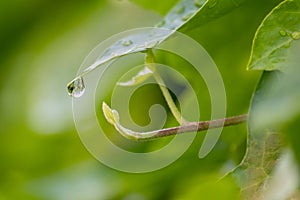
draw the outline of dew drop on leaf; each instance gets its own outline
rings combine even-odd
[[[82,96],[85,90],[84,82],[82,77],[80,76],[78,77],[77,77],[73,80],[67,85],[68,94],[73,97],[78,98]]]
[[[122,42],[122,45],[125,46],[129,46],[133,44],[134,43],[130,40],[126,40]]]
[[[164,21],[166,20],[163,20],[159,22],[156,26],[156,27],[160,27],[164,26],[166,22]]]
[[[111,52],[110,56],[113,57],[117,56],[118,54],[115,52]]]
[[[300,39],[300,32],[296,32],[298,31],[294,32],[291,34],[292,39],[296,40]]]
[[[177,14],[181,14],[185,11],[185,7],[184,6],[180,6],[182,7],[179,7],[176,11]]]
[[[281,36],[286,36],[287,34],[285,30],[280,30],[279,33]]]
[[[203,1],[201,0],[195,0],[194,3],[195,6],[199,8],[203,5]]]

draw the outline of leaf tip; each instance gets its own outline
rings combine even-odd
[[[112,109],[104,102],[102,104],[102,110],[106,119],[110,124],[114,125],[118,122],[119,118],[118,112],[117,111]]]

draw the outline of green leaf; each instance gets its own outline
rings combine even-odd
[[[177,0],[150,0],[152,1],[146,0],[130,0],[133,2],[145,8],[156,11],[161,14],[166,14],[170,9],[172,7],[179,1]]]
[[[298,163],[300,164],[299,142],[300,140],[298,126],[299,128],[300,114],[299,100],[300,98],[300,81],[299,77],[300,71],[299,65],[300,59],[299,55],[300,41],[297,41],[291,46],[287,61],[285,62],[286,70],[280,74],[280,78],[275,78],[265,85],[268,89],[264,93],[263,98],[260,99],[260,101],[256,102],[256,106],[252,111],[254,115],[253,122],[256,128],[260,129],[264,127],[273,127],[278,129],[288,137],[289,141],[293,148],[295,154],[298,159]]]
[[[190,19],[188,23],[186,23],[181,27],[179,31],[183,31],[183,32],[200,27],[202,25],[214,19],[216,19],[220,17],[239,7],[243,4],[249,0],[208,0],[203,7],[199,10],[195,16]],[[195,4],[199,3],[202,0],[194,0]]]
[[[149,33],[149,29],[140,32],[126,37],[118,41],[111,46],[91,65],[83,71],[80,75],[82,76],[90,72],[99,66],[107,62],[119,57],[130,54],[144,51],[147,49],[152,48],[158,45],[168,38],[176,31],[187,31],[198,27],[201,25],[206,23],[210,20],[217,18],[239,6],[247,0],[218,0],[220,1],[212,0],[182,0],[168,13],[162,21],[158,23],[155,27],[163,29],[155,29]]]
[[[288,57],[289,61],[285,62],[286,69],[284,73],[282,73],[281,78],[273,80],[268,86],[269,89],[265,92],[264,98],[258,103],[256,109],[254,110],[256,117],[254,122],[257,127],[268,126],[275,126],[279,127],[283,125],[287,122],[291,120],[300,113],[299,101],[300,97],[300,88],[298,87],[300,84],[299,74],[300,74],[299,62],[300,62],[299,56],[300,40],[295,47],[293,46]]]
[[[300,42],[297,34],[300,26],[299,2],[291,1],[285,1],[278,6],[267,16],[258,30],[254,41],[252,53],[249,63],[250,69],[254,69],[273,70],[271,71],[264,71],[259,83],[252,101],[248,126],[249,133],[248,140],[247,153],[239,167],[233,173],[239,182],[243,194],[246,199],[262,199],[267,193],[269,196],[273,186],[271,183],[273,178],[273,174],[279,166],[284,155],[282,154],[283,146],[279,132],[285,132],[291,139],[291,144],[298,144],[299,137],[297,129],[293,126],[295,117],[300,116],[299,100],[300,96],[300,91],[298,85],[300,84],[299,77],[300,70],[299,65],[299,52]],[[291,193],[295,192],[295,183],[286,189]],[[282,199],[287,199],[292,194],[286,194]],[[299,157],[299,152],[294,150],[295,154]],[[283,129],[287,123],[289,128]],[[299,118],[296,118],[297,124],[299,124]],[[292,121],[291,125],[286,122]],[[278,71],[284,69],[284,72]]]
[[[283,147],[282,140],[282,135],[278,132],[286,134],[284,137],[289,139],[299,164],[300,157],[299,148],[299,132],[300,110],[299,106],[300,90],[298,86],[300,82],[299,76],[300,72],[299,63],[299,52],[300,42],[297,42],[297,45],[291,47],[291,53],[288,57],[288,62],[285,62],[287,70],[283,73],[279,71],[264,72],[256,91],[252,101],[248,126],[249,133],[248,140],[247,153],[242,163],[233,173],[238,180],[243,192],[243,195],[247,198],[259,199],[267,192],[269,196],[273,186],[271,183],[273,178],[274,170],[279,168],[282,158],[286,155],[282,154]],[[284,188],[289,191],[288,195],[296,190],[298,182],[292,182]],[[295,164],[293,164],[289,167],[296,168]],[[283,199],[286,199],[290,196],[285,196]]]
[[[300,0],[285,0],[272,10],[263,21],[257,31],[254,38],[250,59],[248,65],[248,69],[255,70],[281,70],[285,68],[285,63],[287,60],[289,49],[292,43],[300,38]]]
[[[116,110],[112,110],[105,102],[103,102],[102,107],[103,112],[106,119],[110,124],[114,125],[118,123],[119,121],[119,115],[117,111]]]
[[[253,122],[256,116],[253,112],[256,108],[257,104],[264,98],[265,92],[269,89],[266,83],[274,80],[274,77],[276,77],[278,72],[264,72],[260,82],[257,87],[255,94],[253,98],[251,107],[249,115],[248,130],[249,134],[248,133],[247,151],[245,156],[243,160],[239,166],[233,172],[233,176],[237,179],[238,183],[241,188],[242,192],[242,196],[246,199],[261,199],[265,192],[269,189],[268,182],[271,177],[271,174],[279,159],[281,154],[281,139],[279,133],[273,130],[268,127],[261,127],[257,128]]]
[[[299,76],[300,72],[299,63],[300,62],[299,55],[300,41],[296,41],[290,48],[285,65],[286,69],[284,73],[278,70],[270,71],[264,71],[259,83],[252,101],[248,126],[249,133],[248,140],[247,153],[242,163],[233,173],[238,180],[243,191],[244,196],[249,197],[254,197],[259,198],[271,187],[270,180],[274,171],[283,155],[281,153],[283,146],[279,132],[286,133],[294,149],[298,162],[300,156],[298,146],[299,137],[298,133],[300,110],[299,106],[300,90],[298,86],[300,82]],[[297,123],[297,129],[295,125]]]

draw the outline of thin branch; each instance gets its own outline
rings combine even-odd
[[[246,122],[248,117],[247,114],[240,115],[227,118],[212,120],[209,121],[191,122],[184,123],[183,125],[175,127],[156,130],[145,132],[137,132],[124,127],[120,123],[119,118],[119,114],[116,110],[112,109],[103,101],[102,108],[103,112],[106,119],[109,123],[113,125],[118,132],[125,137],[129,139],[136,140],[150,140],[163,137],[170,136],[178,134],[197,131],[197,132],[214,128],[219,128],[227,126],[235,125],[240,124]]]
[[[187,123],[181,126],[180,126],[158,130],[156,134],[155,134],[150,137],[144,138],[139,138],[137,137],[134,139],[139,140],[149,140],[157,138],[165,137],[184,133],[193,132],[197,131],[197,132],[206,130],[214,128],[220,128],[222,127],[235,125],[247,122],[248,115],[246,114],[242,114],[244,115],[240,115],[227,118],[212,120],[208,121],[192,122]]]

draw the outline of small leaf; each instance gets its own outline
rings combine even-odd
[[[285,63],[287,60],[289,49],[292,43],[300,38],[300,0],[285,0],[272,10],[263,21],[257,31],[254,38],[250,59],[248,65],[248,69],[255,70],[281,70],[285,68]]]
[[[116,110],[112,109],[104,102],[102,104],[102,110],[107,121],[114,126],[117,131],[123,136],[126,138],[134,140],[141,140],[149,138],[155,135],[160,131],[158,130],[146,132],[136,132],[126,128],[121,125],[119,119],[119,114]]]
[[[142,83],[148,79],[148,78],[152,76],[153,73],[154,72],[147,67],[143,67],[145,68],[139,72],[138,73],[138,74],[133,77],[132,78],[132,79],[126,82],[118,82],[118,85],[123,86],[131,86],[136,85]]]
[[[119,119],[119,115],[117,111],[116,110],[112,110],[105,102],[103,102],[102,107],[103,112],[106,119],[110,124],[115,125],[117,122],[118,124]]]

